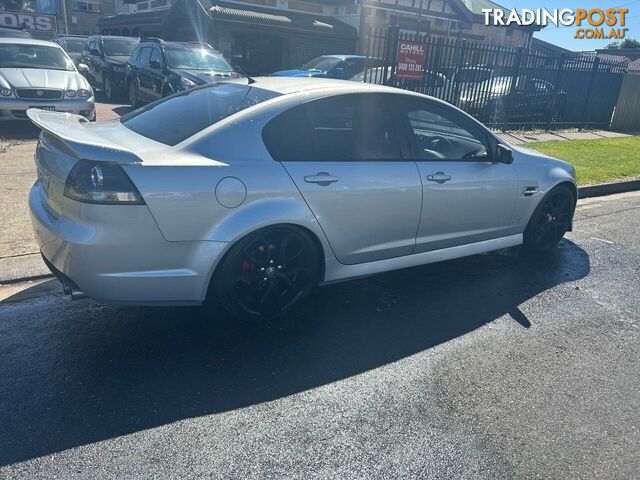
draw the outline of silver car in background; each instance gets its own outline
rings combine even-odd
[[[508,146],[470,116],[437,99],[393,88],[347,81],[267,77],[255,79],[248,85],[221,83],[199,87],[160,100],[119,119],[90,124],[77,117],[30,109],[29,116],[43,130],[36,152],[38,179],[29,196],[33,224],[44,260],[74,299],[87,295],[105,302],[152,305],[198,305],[211,296],[237,317],[254,320],[273,317],[290,311],[317,285],[520,245],[537,252],[554,247],[571,226],[577,194],[573,168],[565,163],[528,150]]]
[[[23,38],[0,38],[0,120],[27,120],[26,111],[31,108],[70,113],[79,115],[89,120],[95,120],[95,101],[92,89],[85,78],[81,75],[65,51],[57,43]]]

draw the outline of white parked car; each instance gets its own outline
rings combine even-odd
[[[26,111],[32,107],[52,111],[65,112],[79,115],[89,120],[95,120],[95,101],[93,92],[87,81],[78,71],[73,62],[61,46],[55,43],[25,38],[0,38],[0,120],[27,120]]]
[[[36,235],[45,261],[74,298],[86,295],[102,301],[151,305],[200,305],[209,295],[218,299],[232,314],[245,319],[265,319],[291,311],[317,285],[520,245],[537,252],[551,249],[571,226],[577,194],[573,168],[564,162],[527,150],[509,146],[467,114],[437,99],[393,88],[349,81],[268,77],[256,79],[251,84],[221,83],[194,88],[146,106],[119,119],[95,123],[84,122],[82,117],[30,109],[28,115],[43,131],[35,155],[39,179],[31,191],[29,201]]]

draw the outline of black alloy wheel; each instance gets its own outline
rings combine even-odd
[[[222,261],[214,280],[218,298],[223,307],[233,315],[241,319],[252,321],[268,320],[285,314],[301,303],[318,281],[319,273],[319,253],[316,244],[304,230],[291,226],[279,226],[262,229],[240,240],[229,252]]]
[[[568,187],[561,185],[551,190],[543,199],[536,209],[530,220],[524,233],[524,245],[528,250],[536,252],[545,252],[556,246],[563,237],[570,227],[575,206],[575,200],[573,195]]]

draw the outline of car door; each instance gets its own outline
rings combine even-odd
[[[87,76],[92,86],[97,86],[95,75],[95,67],[92,52],[95,48],[95,40],[90,38],[87,41],[83,50],[83,62],[87,65],[88,69]]]
[[[149,45],[142,48],[138,61],[138,72],[137,76],[138,82],[138,89],[139,97],[145,101],[151,101],[153,98],[152,76],[150,72],[150,67],[149,65],[151,57],[152,49]]]
[[[483,241],[517,233],[513,215],[518,195],[518,187],[514,165],[493,161],[496,142],[486,130],[469,117],[445,105],[417,97],[397,94],[398,118],[405,128],[423,184],[422,214],[416,240],[416,253]]]
[[[422,188],[415,162],[402,159],[401,144],[405,139],[393,121],[392,106],[387,94],[346,94],[310,101],[278,116],[265,129],[265,141],[274,159],[281,161],[323,229],[338,261],[345,264],[354,264],[411,254],[415,246],[415,233],[420,220]]]
[[[148,68],[146,69],[146,73],[149,77],[150,93],[149,91],[150,100],[153,101],[162,98],[164,76],[163,71],[163,61],[161,52],[159,47],[155,46],[152,49]]]
[[[105,52],[103,42],[99,39],[94,39],[94,49],[91,53],[93,68],[94,69],[93,74],[97,84],[100,88],[104,88],[104,67],[105,59],[104,61]]]

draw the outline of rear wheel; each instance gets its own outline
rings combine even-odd
[[[310,235],[303,230],[292,226],[276,226],[263,229],[253,233],[242,239],[229,251],[222,261],[214,280],[217,297],[223,307],[231,314],[244,320],[255,321],[268,320],[285,314],[301,303],[318,281],[320,255],[317,247]]]
[[[575,205],[575,201],[574,196],[571,191],[567,186],[561,185],[552,189],[542,200],[536,209],[527,226],[524,233],[524,246],[527,250],[535,252],[545,252],[556,246],[570,227]]]

